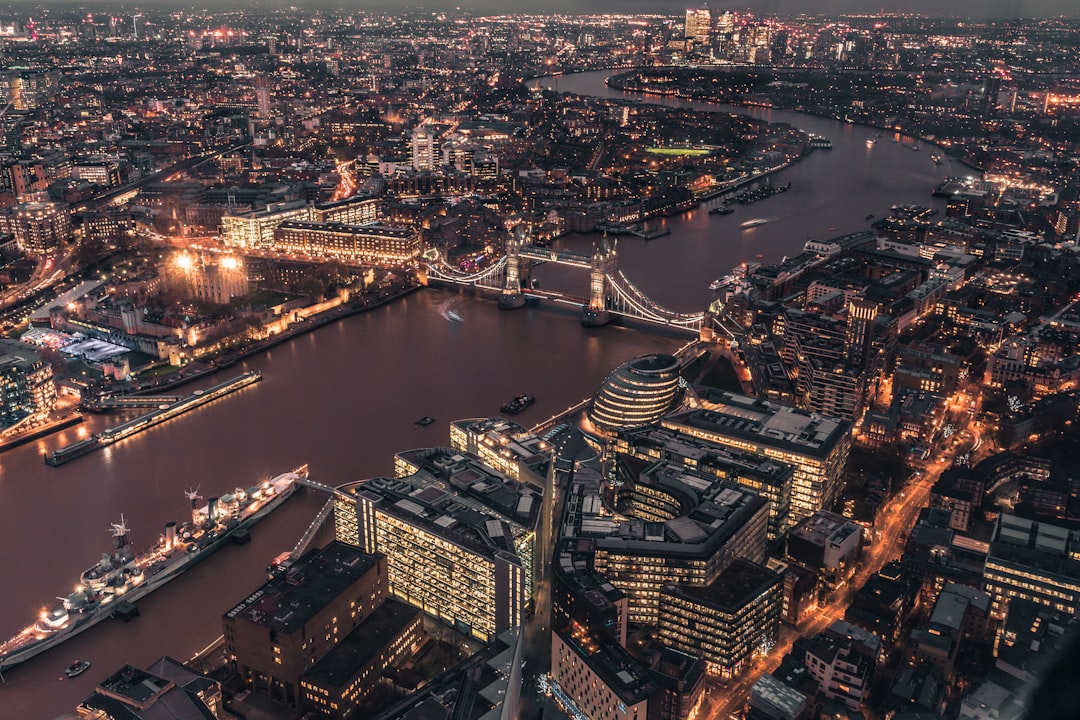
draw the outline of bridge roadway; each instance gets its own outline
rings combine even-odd
[[[520,248],[519,253],[520,257],[543,262],[554,262],[560,264],[583,268],[591,268],[591,257],[567,251],[540,247],[533,245],[527,245]]]

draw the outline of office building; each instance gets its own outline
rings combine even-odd
[[[627,651],[620,646],[595,640],[580,626],[573,624],[566,627],[554,629],[551,635],[551,679],[556,700],[566,707],[568,699],[588,720],[648,720],[649,697],[656,691],[657,685]]]
[[[862,527],[836,514],[825,511],[820,511],[797,524],[789,534],[787,544],[787,553],[789,557],[807,568],[821,572],[829,573],[852,568],[861,550]]]
[[[599,514],[600,506],[596,506],[597,515],[584,522],[581,533],[593,540],[595,569],[629,597],[629,622],[656,627],[661,586],[669,583],[699,586],[709,585],[737,558],[746,558],[756,562],[764,561],[768,519],[768,500],[728,482],[701,476],[678,467],[657,463],[636,473],[622,461],[616,471],[617,494],[616,505],[630,519],[621,521]]]
[[[41,359],[41,355],[25,343],[0,338],[0,429],[7,428],[31,416],[43,416],[54,408],[57,396],[52,366]]]
[[[661,419],[661,426],[726,447],[761,455],[792,466],[793,473],[790,522],[797,522],[819,510],[831,507],[840,489],[849,451],[851,423],[843,420],[824,417],[788,406],[723,392],[716,401],[709,404],[710,409],[690,410]]]
[[[711,12],[708,8],[704,7],[693,9],[688,9],[685,14],[684,33],[685,38],[700,44],[708,44],[710,38],[712,22]]]
[[[29,255],[40,256],[52,254],[59,250],[61,246],[73,239],[73,229],[70,210],[66,205],[60,203],[44,202],[30,202],[17,205],[0,212],[0,234],[12,234],[21,250]]]
[[[704,658],[709,676],[729,679],[741,673],[758,653],[765,651],[776,641],[782,605],[784,577],[748,560],[736,559],[709,586],[701,587],[666,585],[660,590],[658,635],[664,643],[678,650]]]
[[[384,672],[410,657],[427,638],[423,628],[423,613],[416,607],[388,598],[328,653],[304,674],[300,682],[301,705],[321,715],[339,720],[357,716],[357,705],[382,681]]]
[[[379,214],[379,202],[377,198],[360,195],[357,195],[340,200],[315,204],[313,220],[325,223],[338,223],[350,225],[359,225],[377,222]]]
[[[301,699],[301,681],[305,674],[380,606],[388,591],[387,559],[384,555],[368,554],[355,547],[339,542],[333,542],[323,549],[309,552],[286,571],[276,576],[227,612],[223,619],[225,650],[247,688],[284,704],[297,705]]]
[[[594,397],[587,414],[590,421],[602,430],[608,431],[651,424],[672,410],[679,398],[680,380],[678,359],[670,355],[656,354],[636,358],[620,366],[609,374]]]
[[[326,223],[295,220],[281,221],[274,229],[272,244],[267,249],[285,254],[355,263],[392,267],[410,264],[420,255],[420,235],[416,229],[370,225],[349,225],[333,222]]]
[[[489,467],[516,480],[544,486],[548,468],[551,462],[552,448],[551,444],[528,432],[523,426],[501,417],[453,421],[450,426],[450,442],[454,449],[474,454]]]
[[[648,426],[644,427],[618,430],[611,445],[613,452],[648,461],[660,460],[701,474],[733,482],[742,488],[755,492],[769,501],[769,515],[768,538],[774,540],[781,536],[789,527],[793,470],[790,465],[769,459],[764,456],[727,447],[667,428]]]
[[[1080,538],[1076,531],[1003,513],[998,518],[985,565],[984,586],[993,599],[993,613],[996,618],[1004,618],[1011,599],[1018,598],[1043,605],[1054,611],[1075,616],[1080,608],[1080,560],[1076,559],[1080,548]]]
[[[312,221],[313,207],[304,200],[298,200],[270,205],[263,210],[242,212],[238,211],[229,211],[221,217],[221,229],[222,241],[227,248],[262,250],[272,249],[274,242],[274,231],[276,227],[287,220]]]
[[[476,456],[447,448],[433,448],[400,453],[395,458],[396,478],[378,477],[344,486],[334,501],[337,539],[388,556],[389,593],[467,634],[486,642],[510,628],[519,626],[532,600],[535,563],[535,526],[539,516],[542,496],[536,487],[517,482],[485,466]]]

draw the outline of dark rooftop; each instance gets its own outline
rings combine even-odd
[[[369,555],[354,547],[334,540],[323,549],[309,552],[284,573],[270,580],[227,613],[226,618],[242,618],[248,622],[274,628],[283,632],[293,632],[324,608],[326,604],[377,565],[384,556],[377,554]]]
[[[688,586],[665,586],[664,592],[682,596],[708,605],[725,612],[735,613],[775,584],[783,582],[783,576],[744,558],[737,558],[709,585],[704,587]]]
[[[324,688],[341,688],[411,624],[422,617],[422,611],[406,603],[387,598],[379,607],[344,638],[306,673],[305,679]]]

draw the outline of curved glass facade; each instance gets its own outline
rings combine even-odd
[[[674,357],[663,353],[638,357],[618,367],[605,379],[593,400],[588,416],[593,423],[606,430],[626,428],[655,423],[672,408],[679,390],[679,361]]]

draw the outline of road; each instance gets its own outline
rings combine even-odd
[[[774,671],[799,637],[811,637],[823,631],[835,621],[842,619],[855,594],[872,575],[880,571],[884,565],[901,555],[909,534],[922,508],[928,506],[930,490],[951,463],[956,448],[941,448],[937,459],[886,504],[879,515],[875,528],[876,541],[864,551],[859,567],[851,579],[835,591],[832,597],[797,628],[783,626],[777,643],[767,656],[759,657],[752,666],[737,679],[726,684],[711,685],[702,717],[707,719],[726,720],[745,707],[750,688],[762,675]]]
[[[538,579],[535,594],[535,613],[525,624],[525,644],[521,702],[519,718],[535,718],[543,707],[546,714],[550,718],[554,705],[537,696],[538,678],[549,671],[550,663],[552,612],[552,561],[558,521],[562,516],[566,482],[574,458],[581,450],[583,443],[578,433],[564,431],[554,438],[555,451],[552,471],[548,475],[537,543],[537,556],[542,564],[542,576]]]

